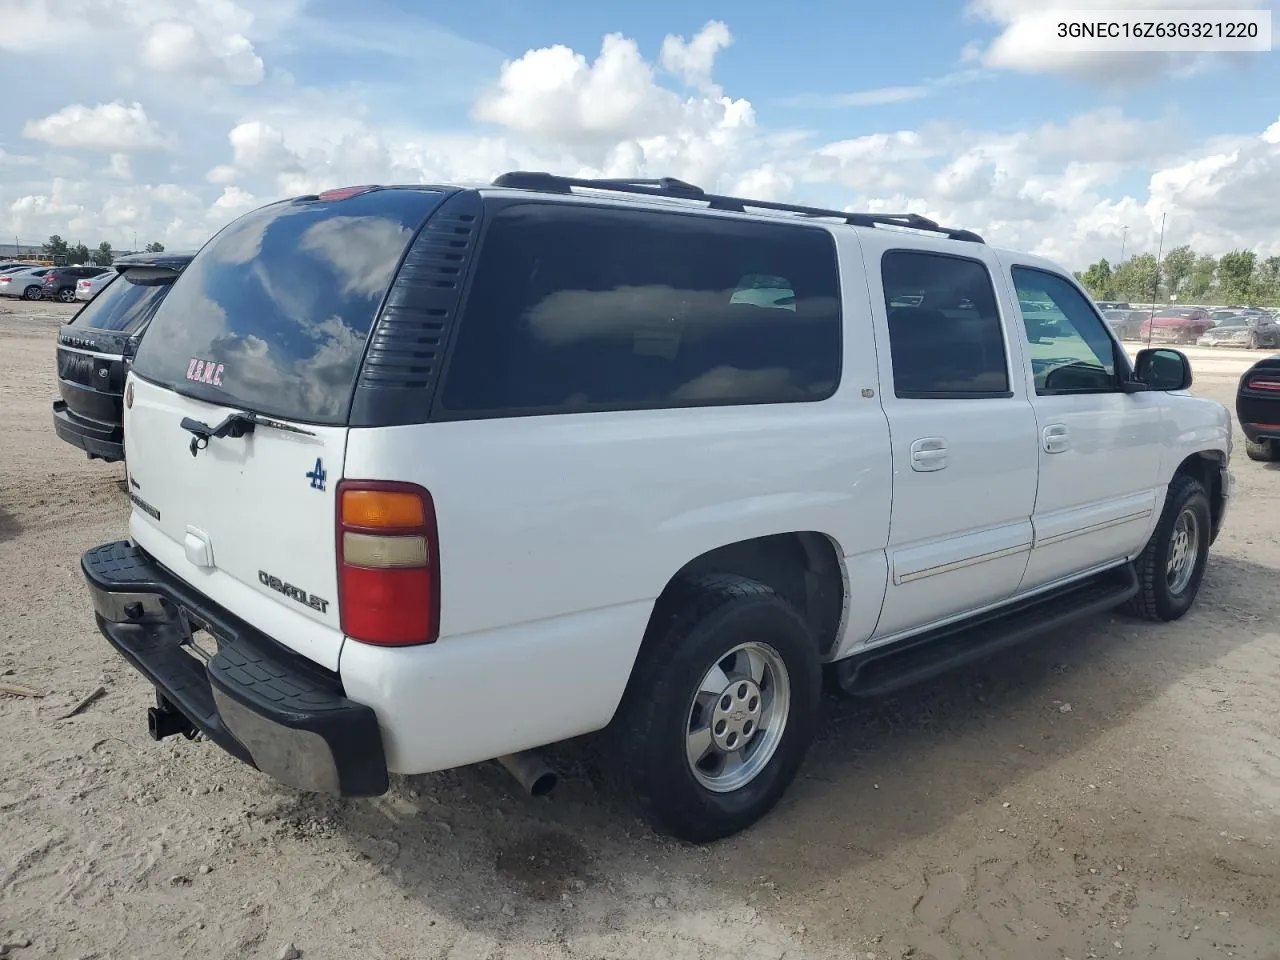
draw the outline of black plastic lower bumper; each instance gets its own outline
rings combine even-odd
[[[347,796],[378,796],[388,789],[388,777],[380,730],[373,709],[345,698],[338,677],[292,652],[208,600],[127,541],[96,546],[82,556],[82,568],[92,595],[99,629],[117,650],[155,685],[160,696],[221,748],[283,783],[302,789]],[[192,631],[204,629],[217,640],[217,653],[206,663],[191,648]]]
[[[124,460],[123,431],[122,426],[87,422],[70,414],[65,400],[53,401],[53,420],[55,432],[60,439],[85,451],[89,456],[111,462]]]

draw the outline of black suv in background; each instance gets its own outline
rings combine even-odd
[[[50,269],[43,277],[42,299],[56,299],[64,303],[75,303],[75,289],[79,280],[97,276],[105,272],[108,268],[93,266],[75,265],[77,266],[61,266]],[[121,258],[121,262],[132,258]]]
[[[52,403],[55,433],[63,440],[85,451],[90,458],[112,462],[124,459],[122,398],[126,376],[139,342],[162,300],[195,253],[142,253],[119,258],[113,265],[117,275],[59,331],[57,350],[58,387],[62,398]],[[70,289],[74,298],[74,279]]]

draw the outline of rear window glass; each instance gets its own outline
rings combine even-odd
[[[204,246],[165,299],[139,349],[134,368],[140,376],[189,396],[282,418],[321,424],[345,423],[353,386],[373,321],[404,254],[421,224],[443,197],[429,190],[384,190],[333,201],[295,200],[264,207],[237,219]]]
[[[572,205],[520,204],[498,213],[489,225],[440,400],[444,416],[488,416],[822,400],[833,393],[839,381],[841,343],[839,285],[833,239],[822,229],[735,219]]]
[[[136,267],[108,281],[93,300],[88,303],[76,316],[69,326],[129,333],[136,332],[149,321],[171,287],[176,276],[172,271]]]

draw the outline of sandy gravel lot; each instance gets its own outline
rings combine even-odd
[[[125,534],[122,468],[89,462],[55,438],[49,423],[55,330],[65,307],[0,302],[0,682],[33,688],[40,698],[0,696],[0,934],[11,959],[276,958],[292,944],[305,960],[692,958],[933,958],[1280,958],[1280,469],[1237,458],[1238,492],[1193,615],[1163,628],[1106,615],[885,703],[828,703],[822,736],[800,778],[776,813],[747,834],[707,849],[662,842],[629,816],[571,744],[558,755],[567,778],[552,800],[528,802],[494,765],[394,781],[392,792],[378,800],[342,802],[294,794],[204,743],[148,741],[144,716],[151,690],[96,634],[77,562],[82,549]],[[1193,352],[1199,394],[1228,401],[1249,354]],[[57,719],[99,684],[106,694],[72,719]]]

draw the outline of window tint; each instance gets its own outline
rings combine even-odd
[[[882,276],[888,319],[895,395],[901,398],[972,398],[1009,396],[1009,380],[1004,338],[991,279],[985,266],[976,261],[943,255],[913,251],[889,251],[882,259]]]
[[[171,271],[146,268],[133,268],[106,283],[95,297],[76,316],[70,326],[133,333],[149,321],[169,290],[176,276]]]
[[[1043,270],[1014,266],[1011,272],[1019,300],[1041,301],[1046,309],[1036,312],[1022,311],[1030,346],[1030,353],[1037,394],[1111,391],[1117,389],[1115,344],[1085,296],[1063,277]]]
[[[497,213],[488,229],[439,403],[448,414],[557,413],[598,410],[821,400],[834,392],[839,378],[841,344],[838,278],[833,240],[825,230],[791,225],[574,205],[520,204]]]
[[[214,237],[200,251],[165,298],[139,349],[134,368],[139,375],[185,394],[286,419],[325,424],[346,423],[354,383],[374,317],[418,228],[443,196],[430,190],[388,189],[339,200],[301,199],[274,204],[244,215]],[[220,384],[209,383],[190,371],[216,369],[222,368]]]

